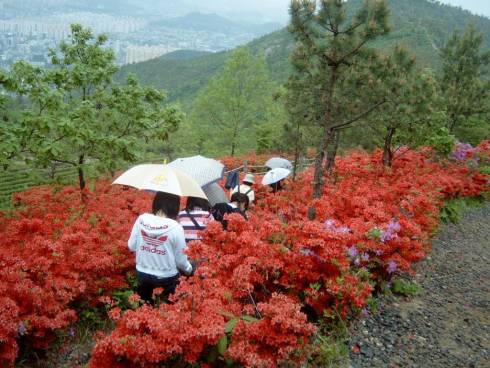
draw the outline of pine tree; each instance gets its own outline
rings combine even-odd
[[[321,0],[318,5],[316,0],[293,0],[291,4],[291,21],[289,29],[296,41],[295,48],[291,56],[293,66],[292,85],[301,91],[301,104],[305,106],[314,123],[319,125],[322,131],[315,164],[315,170],[313,186],[315,198],[320,198],[323,188],[323,164],[325,153],[337,130],[351,125],[367,115],[385,102],[383,98],[369,106],[358,104],[348,105],[343,96],[342,90],[344,85],[361,85],[365,82],[360,78],[353,82],[351,72],[354,67],[369,55],[368,42],[388,33],[388,11],[385,0],[366,1],[353,17],[348,20],[345,0]],[[314,212],[310,211],[310,218],[315,217]]]
[[[71,26],[71,35],[67,41],[62,41],[58,50],[51,50],[51,68],[38,68],[24,61],[14,64],[7,76],[4,84],[9,91],[20,96],[25,103],[22,108],[16,132],[22,143],[15,152],[17,158],[41,167],[47,167],[55,163],[69,165],[77,169],[80,189],[85,189],[87,162],[97,166],[102,171],[114,171],[123,162],[134,162],[143,150],[142,144],[153,139],[167,140],[169,132],[175,131],[181,119],[180,113],[174,108],[162,106],[166,94],[153,88],[140,86],[133,76],[128,77],[126,84],[120,85],[115,84],[112,79],[118,69],[114,62],[114,55],[111,49],[104,47],[108,37],[102,35],[95,37],[90,30],[76,24]]]
[[[368,117],[368,126],[374,133],[376,137],[381,137],[383,150],[382,163],[386,166],[391,166],[395,150],[403,146],[417,146],[425,143],[442,125],[442,116],[438,111],[437,81],[430,71],[424,71],[417,68],[415,57],[411,56],[407,51],[400,47],[396,47],[391,54],[380,58],[378,62],[371,63],[370,68],[371,72],[369,78],[374,81],[371,87],[374,95],[385,96],[386,102],[380,110]]]
[[[482,50],[483,36],[477,33],[473,26],[469,26],[462,35],[457,30],[440,52],[443,63],[443,71],[440,84],[442,93],[445,99],[445,107],[450,131],[454,132],[475,118],[477,122],[488,124],[490,114],[490,81],[485,74],[490,64],[490,50]]]

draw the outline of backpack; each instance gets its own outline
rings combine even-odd
[[[245,213],[243,213],[240,209],[231,207],[229,204],[225,203],[218,203],[211,209],[211,213],[216,221],[220,222],[225,230],[227,229],[228,221],[224,219],[225,214],[238,213],[248,220],[248,219]]]
[[[225,184],[225,188],[229,190],[235,188],[239,183],[239,177],[238,172],[234,171],[228,174],[227,179]]]

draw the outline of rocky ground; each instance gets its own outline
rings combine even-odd
[[[490,368],[490,203],[483,207],[472,210],[464,215],[459,223],[442,226],[440,233],[434,241],[432,253],[419,267],[414,282],[421,286],[418,295],[408,300],[399,297],[385,296],[380,299],[378,310],[354,326],[350,343],[350,367],[380,367],[399,368],[420,367],[435,368],[463,367]]]

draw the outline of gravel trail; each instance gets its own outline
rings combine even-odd
[[[409,300],[389,296],[381,297],[379,310],[354,326],[350,343],[350,364],[351,368],[366,367],[419,367],[436,368],[463,367],[490,368],[490,202],[483,207],[474,209],[462,216],[461,221],[457,224],[443,225],[433,243],[433,250],[429,257],[419,265],[415,282],[420,285],[421,291],[417,296]]]

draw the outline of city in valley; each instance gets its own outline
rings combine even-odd
[[[48,55],[49,48],[56,48],[60,41],[68,36],[70,31],[70,24],[79,23],[90,28],[96,33],[103,33],[109,36],[108,46],[114,50],[118,65],[130,64],[147,60],[178,50],[193,50],[215,52],[233,48],[279,28],[281,24],[259,20],[262,24],[231,20],[210,12],[190,11],[182,12],[176,5],[170,5],[153,14],[147,9],[137,8],[132,1],[82,1],[72,2],[65,0],[0,0],[0,67],[8,68],[17,61],[26,60],[35,65],[42,66],[49,64]]]

